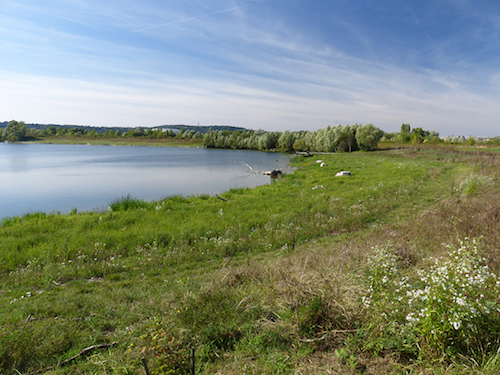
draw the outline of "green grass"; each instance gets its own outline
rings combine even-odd
[[[104,145],[127,146],[144,146],[167,147],[203,147],[203,139],[178,139],[174,138],[158,139],[143,137],[104,137],[78,136],[46,136],[44,137],[39,137],[35,140],[30,141],[27,143],[52,144],[77,144]]]
[[[193,347],[197,373],[264,374],[324,373],[328,371],[355,373],[367,369],[373,373],[408,370],[417,373],[437,367],[444,373],[460,373],[462,368],[487,373],[498,369],[497,347],[482,348],[480,353],[443,357],[439,354],[423,358],[418,351],[398,348],[376,338],[371,314],[360,301],[369,284],[365,271],[372,246],[391,243],[409,274],[425,265],[424,257],[443,254],[442,245],[467,236],[484,237],[484,254],[491,259],[493,271],[497,270],[496,244],[500,233],[495,215],[498,190],[496,159],[486,155],[455,154],[437,147],[364,153],[320,155],[327,165],[321,169],[315,158],[293,158],[297,171],[256,189],[233,189],[221,195],[226,201],[209,196],[174,197],[150,203],[128,197],[114,201],[107,212],[73,212],[67,215],[38,213],[5,219],[0,227],[0,373],[28,373],[53,366],[49,374],[144,373],[143,357],[152,373],[187,373]],[[470,174],[489,176],[487,185],[475,184],[469,195],[458,189]],[[62,366],[57,365],[93,345],[116,344],[91,351]],[[339,170],[350,170],[351,177],[334,177]]]

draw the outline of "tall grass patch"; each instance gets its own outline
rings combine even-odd
[[[369,345],[379,345],[378,349],[390,346],[414,355],[436,357],[444,354],[453,357],[459,355],[480,356],[498,347],[500,342],[496,333],[500,327],[500,306],[499,302],[500,278],[489,269],[487,259],[480,255],[478,241],[465,239],[457,247],[447,246],[448,252],[445,259],[429,259],[429,265],[413,274],[404,275],[398,263],[397,255],[391,247],[382,248],[376,247],[368,261],[368,294],[362,298],[370,319],[369,328],[376,337],[369,341]]]

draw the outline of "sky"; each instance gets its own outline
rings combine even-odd
[[[206,125],[228,125],[272,131],[316,130],[328,126],[371,123],[387,132],[399,131],[402,123],[447,135],[500,136],[500,2],[496,0],[129,0],[0,0],[0,121],[18,120],[29,123],[145,127],[167,124]]]

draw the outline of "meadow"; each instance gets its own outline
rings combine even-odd
[[[500,230],[499,156],[487,149],[458,149],[451,146],[421,146],[404,148],[394,147],[372,152],[341,153],[292,158],[293,171],[267,185],[252,189],[235,189],[216,196],[172,197],[161,201],[147,202],[128,197],[114,201],[106,212],[37,213],[4,219],[0,226],[0,372],[4,374],[332,374],[427,374],[496,374],[500,372],[499,242]],[[334,177],[341,170],[350,170],[351,176]],[[327,164],[320,168],[318,158]]]

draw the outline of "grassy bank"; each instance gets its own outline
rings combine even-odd
[[[87,136],[51,136],[49,137],[39,137],[35,140],[29,141],[29,143],[50,144],[78,144],[103,145],[126,146],[143,146],[166,147],[203,147],[203,139],[182,139],[172,138],[158,139],[143,137],[103,137],[103,138]]]
[[[427,372],[496,374],[500,369],[497,332],[499,327],[497,282],[499,230],[498,159],[487,153],[469,154],[448,149],[424,148],[361,153],[321,155],[327,166],[321,168],[314,158],[294,158],[295,172],[260,188],[231,190],[221,195],[224,200],[209,196],[175,197],[163,201],[145,202],[127,198],[114,202],[108,212],[73,212],[67,215],[33,214],[4,220],[0,228],[0,365],[1,373],[96,374],[144,374],[146,365],[151,373],[188,374],[194,356],[196,374],[224,374],[423,373]],[[352,176],[334,177],[339,170],[350,170]],[[447,270],[447,283],[438,278]],[[456,298],[445,291],[458,290]],[[437,266],[429,257],[442,259]],[[466,236],[472,240],[460,244]]]

